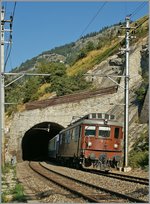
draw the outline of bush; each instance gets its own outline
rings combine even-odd
[[[147,90],[147,84],[143,83],[140,88],[136,91],[137,99],[139,103],[143,103]]]
[[[141,152],[133,151],[130,156],[129,159],[129,165],[134,168],[140,168],[145,169],[149,164],[149,155],[148,151]]]
[[[86,52],[83,50],[81,50],[77,57],[76,61],[78,61],[78,60],[83,58],[87,56]]]
[[[141,134],[139,138],[140,139],[137,139],[133,146],[133,148],[130,153],[129,156],[129,165],[134,168],[139,168],[139,167],[143,169],[146,169],[148,167],[149,163],[149,143],[148,130],[147,130]]]

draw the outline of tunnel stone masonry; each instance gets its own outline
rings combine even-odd
[[[116,94],[111,94],[99,96],[97,96],[93,98],[88,98],[77,102],[69,103],[65,103],[57,105],[49,106],[45,108],[41,109],[36,109],[27,111],[19,112],[15,114],[13,119],[9,128],[9,132],[7,134],[9,135],[8,148],[9,146],[8,152],[10,153],[14,151],[15,149],[17,156],[21,149],[22,141],[22,140],[27,131],[33,128],[35,125],[43,123],[43,122],[48,123],[55,123],[65,128],[66,127],[72,122],[73,117],[78,118],[83,116],[89,113],[96,112],[102,112],[106,113],[108,110],[112,108],[112,105],[108,105],[114,103],[119,99],[122,98],[122,93],[119,94],[115,93]],[[17,159],[20,160],[22,157],[22,155],[19,155]]]

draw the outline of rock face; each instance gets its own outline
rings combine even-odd
[[[44,54],[38,57],[38,59],[42,59],[43,58],[48,60],[46,61],[53,62],[59,62],[64,63],[66,59],[67,58],[62,55],[56,54],[57,53],[52,53],[50,54]]]
[[[144,102],[140,117],[140,122],[143,123],[148,123],[149,121],[149,88],[148,88],[146,96]]]
[[[118,58],[112,59],[110,59],[109,64],[111,66],[122,66],[123,64],[123,60],[122,59],[117,57]]]
[[[148,44],[142,46],[141,55],[141,60],[142,74],[143,74],[149,71],[148,69],[149,67],[149,53]]]
[[[148,77],[149,73],[149,51],[148,44],[146,44],[142,46],[141,55],[141,60],[142,76],[144,77]],[[140,122],[143,123],[148,123],[149,121],[149,89],[148,87],[147,91],[143,105],[143,106],[140,117]]]
[[[93,70],[88,71],[88,73],[86,73],[94,76],[89,76],[88,75],[87,80],[93,81],[95,87],[105,87],[117,84],[115,82],[115,81],[121,85],[123,88],[124,84],[124,80],[123,76],[122,78],[117,77],[117,75],[123,75],[125,67],[125,54],[124,52],[120,52],[110,57],[106,60],[99,64],[94,67]],[[131,47],[131,49],[129,57],[129,66],[130,88],[136,85],[136,83],[140,84],[142,79],[141,74],[143,69],[147,70],[148,66],[147,67],[149,59],[148,58],[148,54],[143,54],[145,53],[143,52],[147,53],[147,44],[148,38],[146,37],[140,42]],[[111,77],[107,77],[111,75],[113,76]]]

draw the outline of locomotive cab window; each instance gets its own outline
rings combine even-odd
[[[95,136],[96,134],[96,127],[94,126],[85,126],[85,136]]]
[[[110,127],[99,127],[99,132],[98,136],[101,137],[107,138],[110,137]]]
[[[114,134],[114,138],[118,139],[119,137],[119,128],[115,128]]]

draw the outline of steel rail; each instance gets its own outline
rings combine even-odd
[[[111,172],[104,172],[96,170],[92,170],[88,169],[86,170],[90,173],[93,173],[99,175],[113,178],[126,181],[137,183],[145,185],[149,185],[149,179],[145,178],[142,178],[129,175],[125,175]]]
[[[112,196],[116,196],[120,198],[125,199],[132,202],[143,203],[147,203],[146,201],[139,199],[126,195],[125,195],[121,193],[116,192],[102,187],[97,186],[93,184],[87,183],[83,181],[70,177],[54,171],[50,169],[49,168],[42,165],[40,161],[39,163],[41,166],[49,171],[61,176],[69,179],[82,184],[83,185],[88,186],[92,188],[95,188],[97,190],[103,191],[103,192],[111,194]],[[95,202],[95,201],[97,202],[100,200],[96,199],[96,201],[94,197],[94,199],[90,197],[91,198],[88,198],[89,196],[86,198],[90,201]],[[68,186],[63,184],[66,189],[67,187],[68,191],[70,187],[68,187]],[[88,196],[84,194],[83,197],[84,197]],[[73,191],[75,190],[73,189],[72,189]],[[90,199],[92,200],[89,200]]]
[[[80,192],[73,189],[73,188],[67,186],[69,185],[65,184],[64,184],[60,182],[57,180],[50,178],[47,176],[41,173],[32,167],[31,163],[29,163],[30,168],[35,172],[39,174],[40,176],[44,177],[44,178],[49,180],[57,185],[60,185],[58,186],[62,187],[67,190],[74,194],[76,194],[84,198],[84,199],[88,199],[87,200],[92,202],[97,203],[97,199],[91,198],[91,197]]]

